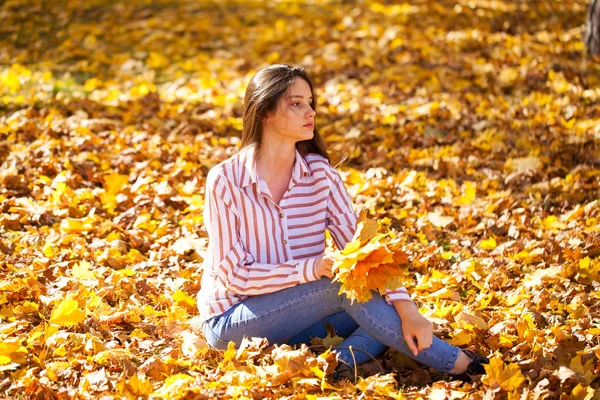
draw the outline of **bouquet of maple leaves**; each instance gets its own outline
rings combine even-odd
[[[367,302],[372,296],[371,291],[375,290],[384,295],[386,289],[396,289],[404,283],[408,268],[408,255],[400,249],[400,240],[394,236],[392,232],[384,233],[378,233],[379,225],[377,221],[367,218],[366,214],[362,214],[358,221],[354,238],[347,244],[343,250],[334,253],[335,261],[332,268],[334,275],[333,282],[339,281],[341,285],[339,293],[343,293],[352,301]]]

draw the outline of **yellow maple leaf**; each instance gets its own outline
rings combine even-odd
[[[600,277],[600,259],[598,258],[591,260],[588,256],[579,261],[579,272],[582,277],[592,280],[598,280]]]
[[[100,193],[100,198],[105,209],[106,209],[112,212],[117,204],[116,195],[120,193],[128,181],[128,176],[116,173],[108,175],[104,177],[104,183],[105,193]]]
[[[481,241],[481,242],[478,247],[485,250],[494,250],[497,246],[496,240],[492,237],[489,238]]]
[[[482,378],[481,382],[489,386],[493,386],[497,384],[507,391],[513,391],[517,389],[525,382],[525,378],[521,372],[520,368],[515,364],[511,364],[505,365],[504,361],[499,357],[492,357],[489,364],[484,365],[486,375]]]
[[[474,338],[474,334],[471,334],[461,329],[452,334],[452,338],[448,339],[447,342],[455,346],[462,346],[470,344],[471,342]]]
[[[91,265],[88,261],[83,261],[73,266],[71,272],[72,276],[78,279],[87,280],[96,278],[94,272],[89,269]]]
[[[6,365],[12,362],[15,362],[21,364],[25,363],[25,357],[28,353],[27,349],[20,344],[21,340],[17,339],[11,339],[9,340],[3,340],[0,344],[0,365]]]
[[[194,309],[196,308],[196,301],[195,299],[179,289],[173,293],[172,297],[175,303],[180,306],[187,308]]]
[[[75,325],[85,320],[86,315],[84,311],[79,308],[79,304],[76,300],[72,299],[72,295],[68,294],[66,298],[57,305],[54,308],[51,314],[50,322],[53,324],[65,326],[70,326]]]
[[[137,374],[132,376],[127,382],[127,386],[131,392],[135,395],[144,397],[150,394],[153,390],[153,386],[151,381],[146,377],[142,375]]]

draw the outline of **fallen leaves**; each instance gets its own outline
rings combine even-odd
[[[362,3],[332,1],[214,2],[65,2],[58,7],[48,2],[14,0],[3,3],[0,31],[0,358],[0,389],[7,397],[56,398],[91,397],[202,397],[306,398],[407,397],[438,398],[526,396],[592,399],[598,396],[599,349],[600,209],[598,199],[600,67],[584,58],[580,29],[588,2],[441,1],[400,4],[370,0]],[[465,386],[415,366],[390,352],[388,367],[397,374],[363,377],[355,384],[329,382],[332,352],[320,359],[306,348],[272,347],[258,341],[224,353],[209,349],[192,324],[206,241],[202,218],[204,180],[209,169],[239,149],[241,101],[247,82],[256,70],[274,61],[308,65],[317,87],[318,124],[336,162],[347,155],[340,172],[356,204],[368,210],[387,237],[364,236],[347,257],[348,290],[394,286],[398,275],[443,340],[496,356],[484,381]],[[334,333],[313,343],[326,348],[340,342]],[[350,295],[366,299],[370,289]]]
[[[489,364],[484,366],[486,373],[481,382],[493,388],[499,386],[506,391],[513,392],[517,390],[526,380],[520,370],[518,365],[514,364],[505,364],[501,357],[492,357]]]
[[[69,326],[76,325],[85,320],[86,315],[85,311],[80,308],[78,301],[74,300],[69,293],[66,298],[56,305],[52,311],[50,319],[50,323],[65,326]]]

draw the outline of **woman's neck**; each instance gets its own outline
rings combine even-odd
[[[294,143],[268,143],[262,142],[258,150],[257,159],[257,163],[256,163],[259,175],[264,179],[268,179],[276,175],[289,178],[294,165],[296,148]]]

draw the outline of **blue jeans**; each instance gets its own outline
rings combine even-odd
[[[234,341],[238,346],[244,337],[266,337],[270,344],[287,342],[291,344],[306,343],[313,337],[326,337],[325,323],[331,324],[339,335],[346,338],[336,349],[342,362],[354,367],[354,360],[358,364],[380,355],[389,347],[393,348],[419,362],[447,374],[453,367],[461,350],[434,336],[432,346],[422,351],[415,357],[404,340],[401,325],[401,321],[394,307],[388,304],[382,296],[374,292],[371,300],[365,303],[351,302],[343,295],[338,295],[340,285],[327,278],[318,280],[269,294],[249,297],[220,315],[207,320],[203,325],[204,336],[211,347],[225,350],[229,341]],[[350,345],[354,350],[354,357],[348,348]]]

